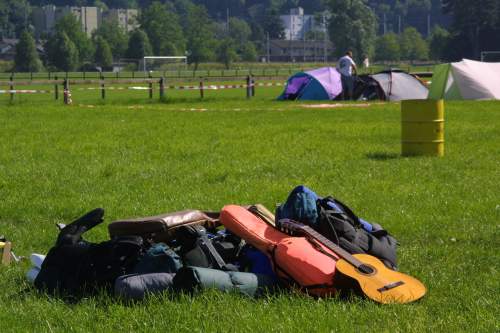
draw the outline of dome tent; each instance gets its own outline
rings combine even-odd
[[[465,59],[460,62],[439,65],[435,67],[430,90],[429,98],[433,99],[464,100],[477,100],[500,99],[500,63],[486,63]]]
[[[390,101],[398,101],[412,99],[427,99],[428,93],[428,88],[420,80],[409,74],[400,70],[393,69],[370,75],[363,75],[359,76],[355,86],[354,99],[365,99],[367,100],[378,99]]]
[[[325,67],[305,72],[300,72],[295,74],[288,79],[286,87],[283,93],[277,98],[280,100],[332,100],[342,93],[342,88],[341,79],[340,75],[336,69],[331,67]]]

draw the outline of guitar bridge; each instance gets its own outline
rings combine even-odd
[[[405,283],[402,281],[398,281],[384,286],[378,289],[376,291],[383,292],[390,290],[399,286],[403,285]]]

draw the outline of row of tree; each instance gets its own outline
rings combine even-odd
[[[436,26],[432,32],[431,36],[427,39],[423,38],[416,28],[407,28],[399,35],[392,32],[378,37],[376,42],[375,53],[375,59],[379,61],[394,61],[407,60],[411,61],[416,60],[427,60],[431,59],[436,60],[442,59],[445,52],[446,39],[449,37],[449,33],[443,28]]]
[[[256,61],[258,48],[265,55],[264,36],[268,34],[271,39],[283,38],[283,25],[271,0],[270,7],[254,14],[248,21],[234,17],[221,21],[216,21],[210,15],[205,4],[195,5],[191,0],[173,0],[164,2],[154,1],[142,9],[138,19],[140,28],[128,34],[114,21],[106,19],[90,38],[81,30],[81,25],[73,15],[67,15],[58,21],[53,32],[45,41],[45,56],[42,60],[47,68],[69,71],[84,67],[96,67],[109,68],[113,61],[121,58],[140,59],[147,55],[186,55],[196,69],[200,62],[218,61],[228,65],[235,60]],[[352,49],[359,60],[363,56],[374,57],[378,60],[455,60],[465,56],[478,59],[480,50],[494,50],[499,48],[498,37],[500,33],[500,2],[496,0],[477,0],[482,3],[477,6],[466,0],[443,0],[445,11],[451,14],[454,20],[450,32],[438,27],[434,28],[432,34],[425,40],[416,28],[405,28],[399,36],[392,32],[377,37],[378,23],[377,15],[365,0],[325,0],[324,4],[331,14],[328,24],[330,38],[335,46],[336,55],[340,56],[348,49]],[[26,30],[21,37],[16,58],[16,70],[38,70],[43,62],[38,59],[32,36]]]
[[[329,26],[330,37],[336,47],[337,56],[347,49],[353,49],[358,56],[366,55],[371,56],[375,55],[379,60],[412,60],[429,59],[455,61],[463,58],[480,59],[480,51],[500,51],[500,0],[441,0],[444,12],[450,14],[452,18],[452,24],[449,32],[436,25],[426,42],[416,28],[406,28],[401,34],[389,33],[377,38],[377,16],[365,0],[328,0],[332,14]],[[397,7],[399,1],[388,0],[382,2],[391,3]],[[427,5],[431,7],[435,3],[429,0]]]
[[[252,30],[245,21],[237,18],[231,18],[227,24],[216,23],[209,16],[205,8],[187,1],[176,7],[158,2],[154,2],[142,11],[139,17],[140,29],[127,33],[113,20],[105,20],[90,38],[81,30],[81,25],[74,15],[69,14],[61,18],[56,24],[53,32],[44,43],[45,55],[43,62],[47,68],[69,71],[84,67],[91,68],[98,66],[105,70],[111,67],[112,63],[122,58],[139,60],[148,55],[188,55],[188,61],[197,68],[199,62],[218,61],[228,66],[235,60],[255,61],[257,57],[256,45],[251,41]],[[40,70],[42,63],[38,58],[31,34],[26,30],[21,36],[15,61],[15,71],[35,71]]]

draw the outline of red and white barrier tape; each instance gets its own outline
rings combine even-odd
[[[140,86],[132,87],[115,87],[111,86],[109,87],[93,87],[77,88],[72,90],[76,90],[79,91],[86,90],[149,90],[153,88]]]
[[[245,84],[233,85],[205,85],[201,86],[197,85],[189,86],[165,86],[165,89],[174,90],[211,90],[234,89],[239,89],[258,86],[259,87],[284,86],[287,83],[275,82],[271,82],[267,83],[256,83],[249,85]],[[152,87],[143,86],[139,86],[119,87],[110,86],[108,87],[89,87],[75,88],[71,90],[81,91],[86,90],[153,90]],[[25,94],[48,93],[53,93],[53,90],[0,90],[0,94]]]
[[[45,93],[53,93],[53,91],[49,90],[0,90],[0,94],[28,94]]]
[[[170,90],[211,90],[234,89],[239,89],[260,86],[258,87],[285,86],[285,83],[277,82],[270,82],[268,83],[256,83],[249,85],[245,84],[233,85],[205,85],[201,86],[197,85],[185,86],[166,86],[163,88]],[[110,86],[108,87],[93,87],[77,88],[73,90],[77,90],[113,90],[151,90],[154,88],[144,86],[122,87],[116,87]]]

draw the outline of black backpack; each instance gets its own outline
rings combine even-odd
[[[104,212],[101,208],[90,212],[68,225],[63,227],[59,235],[55,246],[50,249],[42,264],[41,269],[34,282],[36,288],[54,294],[59,294],[63,296],[73,296],[77,297],[104,289],[111,290],[117,277],[131,272],[144,252],[144,245],[141,237],[131,236],[117,237],[101,243],[91,243],[82,239],[82,234],[102,222]]]
[[[366,253],[378,258],[388,267],[392,269],[397,269],[397,257],[396,253],[397,241],[385,230],[378,224],[368,222],[356,216],[349,207],[331,196],[323,198],[318,195],[307,187],[301,185],[293,189],[289,195],[285,203],[276,208],[276,218],[279,228],[279,220],[284,219],[291,219],[308,225],[347,251],[352,254]]]
[[[183,226],[177,229],[175,235],[178,252],[183,260],[185,266],[193,266],[207,268],[213,268],[228,271],[234,271],[239,270],[232,263],[237,260],[241,249],[245,243],[240,238],[228,232],[224,231],[210,230],[213,232],[208,232],[202,225],[189,225]]]
[[[313,226],[317,231],[352,254],[357,254],[364,253],[372,255],[378,258],[388,267],[395,270],[397,269],[397,257],[396,253],[397,247],[397,240],[378,224],[370,223],[372,231],[367,231],[363,225],[362,221],[355,215],[349,207],[332,197],[320,198],[317,202],[318,216],[317,223]],[[363,221],[365,226],[367,222]]]

